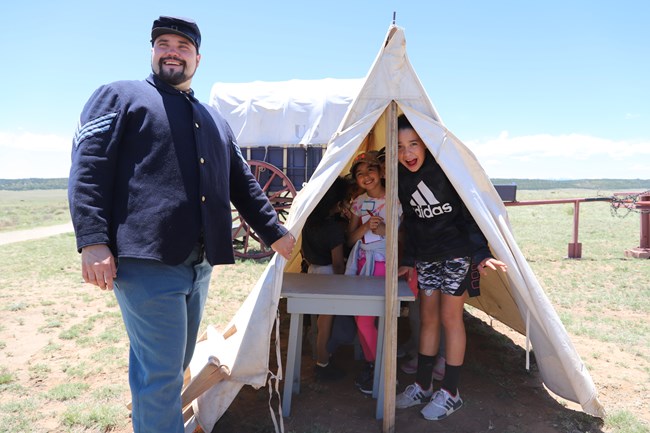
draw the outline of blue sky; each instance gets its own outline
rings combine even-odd
[[[0,78],[4,86],[0,100],[0,178],[67,177],[71,140],[81,108],[94,89],[104,83],[121,79],[143,79],[150,73],[150,24],[159,15],[179,15],[195,18],[203,32],[202,61],[192,85],[198,97],[206,102],[214,82],[276,81],[292,79],[363,78],[372,64],[396,10],[397,24],[405,29],[408,57],[447,127],[474,152],[490,177],[545,178],[650,178],[650,1],[550,0],[544,2],[514,1],[330,0],[323,2],[254,0],[246,2],[196,1],[191,2],[87,1],[27,1],[2,3],[0,35],[5,44],[5,66],[0,69]]]

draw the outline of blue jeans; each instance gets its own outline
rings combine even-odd
[[[132,397],[132,425],[135,433],[153,432],[158,433],[180,433],[184,432],[180,394],[182,389],[184,372],[192,357],[203,310],[207,296],[212,267],[205,259],[198,246],[181,265],[171,266],[153,260],[120,258],[114,292],[120,307],[130,342],[129,379]]]

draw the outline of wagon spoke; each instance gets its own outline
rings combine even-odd
[[[277,177],[277,174],[275,173],[274,172],[271,176],[262,188],[262,189],[264,192],[268,191],[271,185],[273,180]],[[258,180],[259,182],[259,178],[258,176]]]
[[[261,183],[261,188],[267,196],[278,216],[278,220],[282,223],[286,221],[289,209],[296,194],[293,184],[283,171],[269,163],[262,161],[250,160],[248,163],[257,181]],[[273,250],[263,242],[253,228],[249,226],[238,212],[233,207],[233,242],[234,252],[237,257],[254,259],[267,257],[273,254]]]

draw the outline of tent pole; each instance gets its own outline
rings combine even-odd
[[[397,176],[397,104],[393,99],[386,111],[386,164],[386,212],[387,216],[386,227],[386,278],[384,334],[385,338],[383,347],[385,364],[384,372],[383,433],[391,433],[395,432],[395,400],[397,333],[397,321],[399,308],[397,296],[398,290],[397,286],[398,276],[398,213]]]

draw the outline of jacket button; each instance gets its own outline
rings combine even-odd
[[[195,124],[195,128],[199,129],[197,128],[199,128],[199,124],[195,122],[194,126]]]
[[[206,197],[204,196],[202,196],[201,199],[202,202],[205,202],[206,201]]]
[[[202,164],[206,163],[205,162],[204,158],[200,158],[200,163]]]

